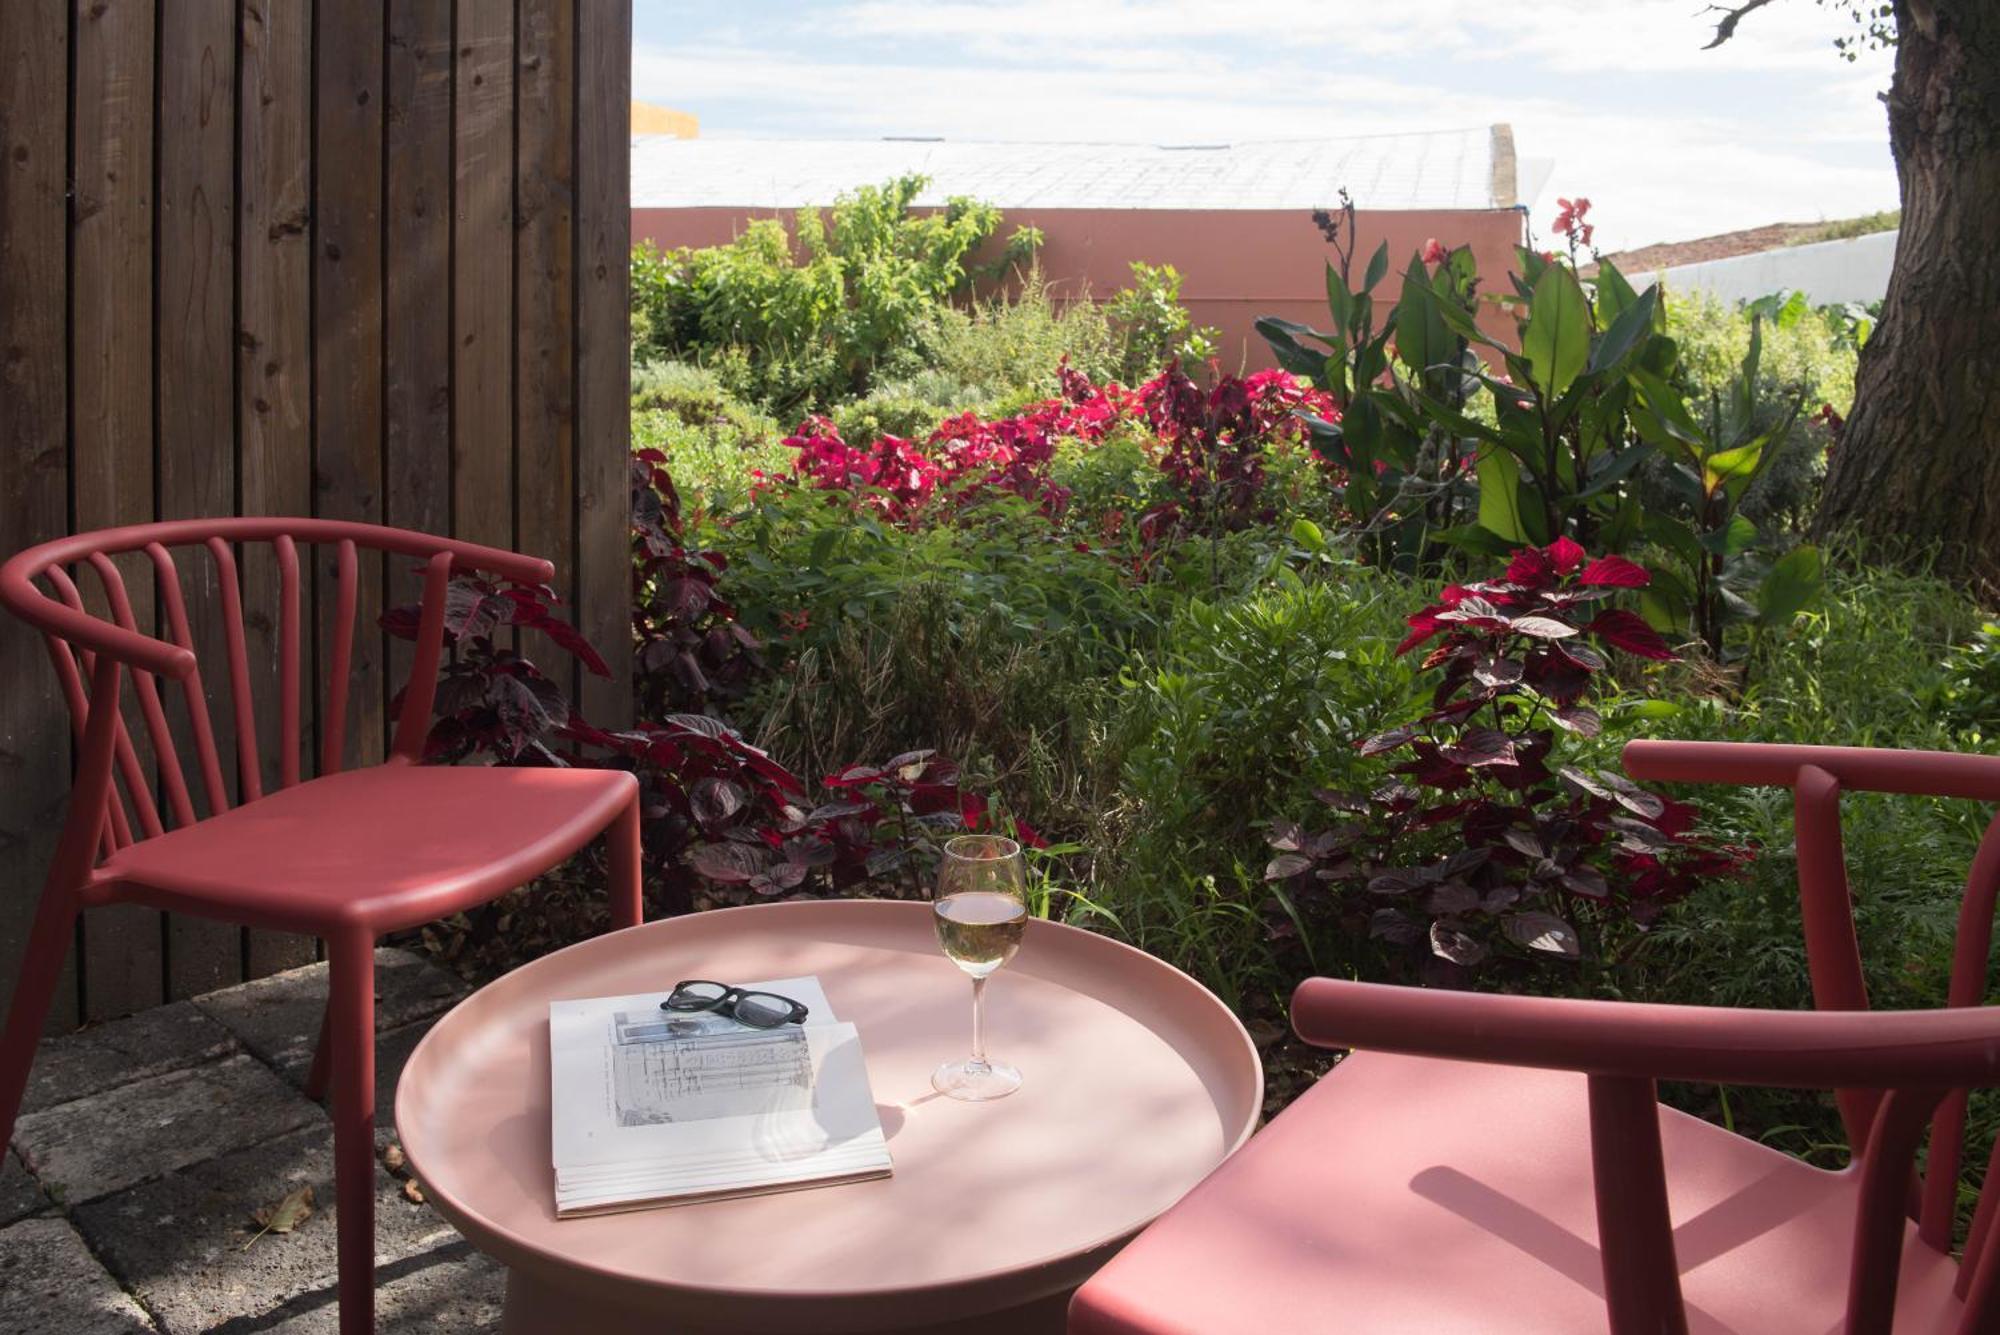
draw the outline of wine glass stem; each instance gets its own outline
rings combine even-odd
[[[983,1042],[983,992],[987,980],[984,976],[972,979],[973,1005],[972,1052],[969,1064],[981,1069],[987,1065]]]

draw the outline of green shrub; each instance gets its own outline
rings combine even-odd
[[[939,210],[916,213],[911,206],[927,179],[911,175],[842,195],[829,211],[800,210],[789,227],[778,219],[755,219],[728,245],[662,254],[643,245],[634,257],[634,346],[641,356],[673,356],[714,365],[726,388],[782,414],[830,403],[866,388],[877,369],[905,353],[935,311],[971,279],[970,257],[1001,227],[998,209],[957,196]],[[1019,230],[999,262],[1020,260],[1039,238]]]
[[[1978,610],[1958,591],[1940,581],[1844,564],[1829,573],[1823,601],[1789,638],[1760,646],[1753,683],[1740,705],[1687,691],[1688,680],[1664,682],[1651,706],[1658,735],[1685,739],[1966,750],[1969,740],[1935,704],[1947,662],[1978,626]],[[1618,979],[1621,994],[1639,1000],[1799,1009],[1812,1006],[1802,935],[1789,791],[1706,787],[1690,790],[1721,837],[1756,846],[1759,854],[1742,880],[1712,883],[1670,911],[1655,930],[1637,943]],[[1884,1008],[1924,1008],[1944,1005],[1959,900],[1974,850],[1990,812],[1968,802],[1851,793],[1842,801],[1842,825],[1862,958],[1872,1005]],[[1678,1090],[1682,1105],[1735,1119],[1741,1128],[1794,1152],[1825,1160],[1842,1138],[1830,1103],[1819,1095],[1794,1090]],[[1984,1141],[1969,1163],[1983,1166],[1993,1116],[1982,1110]]]
[[[1773,428],[1796,404],[1802,409],[1799,422],[1774,461],[1744,496],[1743,513],[1761,526],[1775,520],[1796,533],[1804,530],[1815,501],[1831,432],[1817,413],[1825,405],[1844,418],[1852,406],[1858,352],[1843,321],[1833,313],[1811,309],[1802,302],[1781,304],[1764,323],[1754,425],[1759,432]],[[1679,367],[1696,404],[1725,394],[1749,346],[1752,317],[1748,308],[1698,291],[1675,295],[1667,305],[1667,331],[1679,346]]]
[[[2000,622],[1988,621],[1980,625],[1963,643],[1953,645],[1944,658],[1937,700],[1944,721],[1962,736],[1962,744],[1973,749],[2000,737]]]
[[[842,440],[862,446],[887,435],[916,441],[927,437],[947,415],[946,410],[933,402],[895,389],[881,388],[862,398],[840,406],[831,415]]]
[[[1118,366],[1112,330],[1098,307],[1085,297],[1065,300],[1053,295],[1039,270],[1030,269],[1016,289],[979,300],[966,308],[943,306],[935,310],[922,337],[923,360],[940,385],[959,387],[965,401],[935,400],[953,408],[989,406],[1000,400],[1030,401],[1048,398],[1059,392],[1058,368],[1063,361],[1096,381],[1113,378]]]
[[[690,507],[727,510],[746,501],[755,471],[782,472],[789,467],[791,452],[782,445],[783,432],[778,422],[741,403],[727,392],[714,371],[685,363],[667,360],[634,368],[632,432],[634,449],[656,448],[666,455],[669,470]]]
[[[1316,789],[1362,785],[1373,765],[1357,756],[1355,740],[1374,734],[1407,708],[1415,680],[1409,665],[1394,657],[1408,603],[1408,592],[1391,578],[1359,566],[1340,566],[1330,577],[1309,582],[1286,577],[1235,596],[1188,599],[1177,609],[1157,650],[1120,676],[1120,699],[1109,736],[1121,763],[1117,812],[1097,853],[1101,874],[1092,898],[1134,942],[1194,972],[1225,996],[1239,997],[1261,985],[1297,981],[1261,976],[1269,961],[1260,909],[1271,892],[1262,882],[1265,822],[1274,817],[1308,818]]]
[[[1119,378],[1131,385],[1151,376],[1170,359],[1178,359],[1191,367],[1198,367],[1216,352],[1220,332],[1211,327],[1195,327],[1180,298],[1182,276],[1172,264],[1154,265],[1135,260],[1129,264],[1133,282],[1110,297],[1105,312],[1116,335]]]
[[[751,733],[806,772],[863,755],[936,745],[997,779],[1010,808],[1037,822],[1061,821],[1059,782],[1032,779],[1038,746],[1072,754],[1075,703],[1155,633],[1162,590],[1132,584],[1117,566],[1066,541],[1036,508],[1014,496],[996,495],[948,527],[899,528],[812,490],[775,489],[723,525],[703,530],[700,540],[730,558],[728,590],[748,626],[786,667],[744,719]]]

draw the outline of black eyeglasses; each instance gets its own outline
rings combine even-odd
[[[804,1024],[809,1009],[804,1005],[775,993],[745,990],[710,981],[690,980],[678,983],[666,1000],[660,1003],[660,1010],[674,1012],[720,1012],[748,1026],[759,1028],[774,1028],[790,1023]]]

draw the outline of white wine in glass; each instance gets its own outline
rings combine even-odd
[[[943,952],[973,980],[973,1051],[968,1060],[941,1065],[931,1078],[934,1088],[948,1096],[970,1102],[1001,1098],[1019,1088],[1022,1078],[1018,1069],[986,1059],[983,1038],[983,994],[986,980],[1015,955],[1026,927],[1024,860],[1018,843],[995,835],[962,835],[949,840],[945,846],[934,903],[934,923]]]

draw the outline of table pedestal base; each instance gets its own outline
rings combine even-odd
[[[693,1325],[659,1313],[648,1313],[592,1301],[567,1288],[549,1285],[517,1270],[509,1270],[501,1335],[565,1335],[569,1332],[585,1332],[589,1335],[759,1335],[778,1329],[759,1325]],[[947,1324],[899,1325],[877,1331],[849,1331],[849,1335],[1064,1335],[1070,1291],[1019,1306]]]

